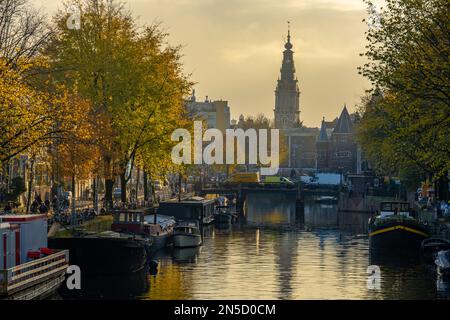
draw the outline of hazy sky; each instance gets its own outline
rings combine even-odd
[[[273,119],[274,91],[281,64],[283,47],[287,31],[287,20],[291,21],[291,32],[296,68],[301,92],[300,103],[301,119],[307,126],[319,126],[323,116],[330,120],[339,115],[345,102],[351,111],[370,84],[357,71],[357,67],[364,62],[358,53],[363,52],[365,43],[364,31],[368,28],[361,21],[366,15],[362,0],[126,0],[127,5],[140,22],[149,24],[155,21],[161,21],[164,27],[170,34],[169,43],[183,45],[185,71],[192,74],[198,100],[203,100],[207,94],[212,99],[229,100],[233,119],[242,114],[254,114],[262,112]],[[37,6],[51,15],[61,6],[61,0],[32,0]]]

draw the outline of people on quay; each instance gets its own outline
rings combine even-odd
[[[48,207],[44,204],[46,203],[41,203],[39,207],[39,211],[41,214],[45,214],[48,213]]]
[[[7,203],[4,208],[4,214],[11,214],[12,212],[12,207],[10,202],[7,202]]]
[[[36,200],[39,205],[42,203],[42,199],[40,194],[38,193],[36,193],[35,196],[35,202]]]
[[[58,210],[59,206],[59,201],[57,195],[54,195],[54,196],[52,200],[52,207],[54,213],[55,211],[55,214]]]
[[[33,213],[37,213],[38,209],[40,205],[40,204],[36,198],[35,198],[31,205],[30,210]]]

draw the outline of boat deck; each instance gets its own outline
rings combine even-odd
[[[69,264],[69,254],[68,250],[61,250],[48,256],[24,263],[8,269],[0,270],[0,297],[6,297],[14,295],[22,296],[19,293],[36,286],[39,286],[45,291],[52,287],[56,286],[56,282],[61,283],[61,277],[63,277]],[[49,286],[40,286],[46,283]],[[36,292],[31,295],[35,296]],[[26,296],[30,296],[29,292]]]

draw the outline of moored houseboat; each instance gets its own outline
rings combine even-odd
[[[49,247],[57,249],[66,248],[70,250],[70,263],[79,266],[82,271],[85,275],[102,275],[127,274],[139,271],[143,269],[147,260],[147,255],[148,249],[151,245],[151,240],[141,237],[109,231],[100,233],[85,233],[74,236],[66,237],[49,237]]]
[[[237,221],[238,217],[236,213],[232,211],[231,207],[227,206],[216,206],[215,208],[214,221],[216,225],[231,224]]]
[[[380,214],[374,217],[369,220],[369,231],[370,249],[378,249],[382,248],[387,249],[393,249],[397,248],[417,250],[417,253],[423,240],[429,236],[428,228],[426,224],[411,216],[410,213],[409,203],[405,202],[382,202],[380,205]]]
[[[123,233],[138,235],[153,239],[152,240],[151,252],[155,252],[165,247],[171,243],[173,235],[173,229],[176,223],[175,219],[173,217],[157,214],[147,215],[143,212],[139,211],[130,211],[128,212],[118,212],[114,213],[113,223],[111,227],[111,230]]]
[[[158,215],[172,216],[178,221],[192,221],[194,220],[199,222],[199,224],[205,225],[214,222],[214,209],[215,199],[207,199],[200,197],[192,197],[188,199],[180,201],[176,200],[172,200],[160,202],[158,210]]]
[[[69,252],[66,250],[56,251],[47,248],[47,215],[18,215],[12,214],[0,216],[0,232],[2,239],[0,247],[1,266],[0,267],[0,299],[21,300],[43,299],[55,293],[65,279],[65,275],[69,262]]]

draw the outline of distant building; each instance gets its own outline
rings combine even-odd
[[[189,100],[185,104],[188,111],[190,115],[196,118],[201,118],[207,122],[208,128],[215,128],[225,132],[225,130],[230,128],[230,108],[227,101],[220,100],[214,101],[209,100],[207,96],[204,102],[197,101],[194,90]]]
[[[357,164],[360,156],[360,152],[358,152],[358,147],[354,137],[354,124],[347,109],[345,105],[340,116],[336,122],[334,128],[330,131],[325,120],[323,120],[318,138],[316,143],[317,153],[317,170],[338,171],[344,173],[356,173],[360,171]]]
[[[300,122],[300,114],[299,105],[300,93],[298,84],[298,80],[295,75],[295,68],[292,48],[294,48],[290,41],[290,30],[288,30],[287,42],[284,47],[282,65],[280,71],[281,75],[277,82],[275,93],[275,107],[274,111],[275,127],[281,129],[287,129],[297,127]]]
[[[283,58],[280,73],[275,92],[275,107],[274,111],[275,121],[275,128],[280,129],[280,134],[283,138],[286,144],[287,154],[282,160],[281,166],[285,168],[300,168],[315,169],[316,165],[316,143],[318,132],[318,128],[307,128],[302,126],[300,122],[300,92],[298,84],[298,80],[295,74],[295,67],[291,41],[290,30],[288,30],[287,41],[284,46]]]
[[[354,126],[358,119],[355,114],[350,115],[345,105],[342,111],[340,117],[328,122],[324,118],[320,128],[309,128],[302,125],[300,121],[300,92],[297,79],[295,75],[295,70],[290,32],[288,31],[287,41],[284,47],[281,75],[277,82],[275,93],[275,128],[280,129],[280,134],[285,140],[287,153],[282,159],[281,167],[290,170],[295,169],[311,171],[324,171],[346,173],[360,173],[367,164],[361,160],[362,154],[361,150],[356,143]]]

